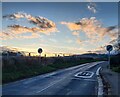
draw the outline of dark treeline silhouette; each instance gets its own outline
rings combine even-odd
[[[120,67],[120,52],[119,54],[111,56],[111,60],[110,61],[111,67]]]

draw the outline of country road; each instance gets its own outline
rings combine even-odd
[[[99,67],[103,67],[101,66],[104,65],[108,62],[100,61],[102,62],[96,62],[83,64],[78,66],[72,67],[65,69],[59,70],[51,73],[45,74],[38,76],[22,80],[18,81],[3,85],[2,88],[2,95],[97,95],[98,85],[98,83],[96,73]],[[84,72],[87,71],[89,72]]]

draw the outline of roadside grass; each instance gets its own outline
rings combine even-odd
[[[38,63],[34,63],[34,65],[32,64],[33,65],[27,64],[28,65],[24,64],[18,64],[20,63],[13,65],[11,65],[3,66],[2,73],[2,82],[3,84],[15,81],[22,79],[27,78],[34,76],[35,76],[47,73],[58,70],[59,69],[67,68],[70,67],[86,63],[90,62],[94,62],[99,61],[101,60],[89,59],[84,59],[78,60],[74,59],[66,61],[62,59],[56,59],[52,64],[48,64],[43,66],[44,65],[39,65]]]
[[[120,66],[118,67],[112,67],[112,71],[120,73]]]
[[[53,65],[52,63],[50,66],[57,69],[61,69],[69,67],[78,65],[86,63],[90,62],[88,63],[93,62],[98,61],[96,60],[92,60],[94,59],[90,60],[83,59],[79,60],[73,60],[69,61],[59,60],[59,59],[55,61]]]
[[[119,54],[112,56],[110,61],[111,69],[112,70],[116,72],[120,73],[120,54]]]
[[[3,68],[2,77],[2,82],[3,84],[6,83],[18,80],[22,79],[27,78],[38,75],[51,72],[52,71],[57,70],[55,68],[48,66],[36,66],[32,67],[34,66],[28,66],[26,69],[24,66],[20,66],[15,69],[13,67],[13,71],[11,68],[10,71],[8,67],[5,71]],[[22,69],[19,68],[23,67],[22,68]]]

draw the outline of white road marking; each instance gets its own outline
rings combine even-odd
[[[86,78],[90,78],[95,74],[93,72],[89,71],[82,71],[84,72],[80,72],[75,75],[75,77]],[[87,73],[91,73],[90,76],[82,75],[78,75],[84,73],[85,72]]]
[[[37,93],[39,93],[45,90],[59,82],[65,79],[66,77],[62,79],[54,82],[49,85],[41,90],[36,92]]]
[[[96,72],[96,75],[99,76],[99,72],[101,68],[102,67],[99,67]]]
[[[95,62],[91,64],[94,64],[92,65],[91,65],[86,68],[86,66],[84,67],[82,67],[86,69],[86,70],[91,68],[103,62]],[[79,76],[77,75],[81,73],[80,72],[74,75],[77,77],[87,78],[91,78],[94,74],[92,71],[90,76]],[[85,72],[85,70],[82,71]],[[89,62],[89,64],[90,64],[90,63]],[[89,70],[89,72],[90,72],[90,71]]]
[[[100,74],[99,75],[101,67],[99,67],[96,72],[97,77],[98,81],[98,97],[101,96],[102,97],[103,95],[103,85],[101,77],[99,76]]]

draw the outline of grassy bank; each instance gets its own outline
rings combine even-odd
[[[44,65],[44,66],[37,63],[31,64],[33,65],[29,64],[23,64],[25,63],[21,64],[17,63],[13,65],[4,65],[3,68],[2,76],[3,74],[2,78],[2,82],[4,83],[7,83],[18,80],[31,77],[34,76],[43,74],[54,71],[60,69],[69,67],[74,66],[85,63],[89,62],[93,62],[98,61],[100,60],[88,59],[79,59],[81,60],[75,59],[71,59],[66,61],[66,60],[60,58],[56,58],[58,59],[54,59],[56,60],[51,64]]]
[[[112,67],[112,71],[120,73],[120,67]]]
[[[113,71],[116,72],[120,73],[120,54],[116,55],[115,55],[111,57],[111,59],[110,64]]]

